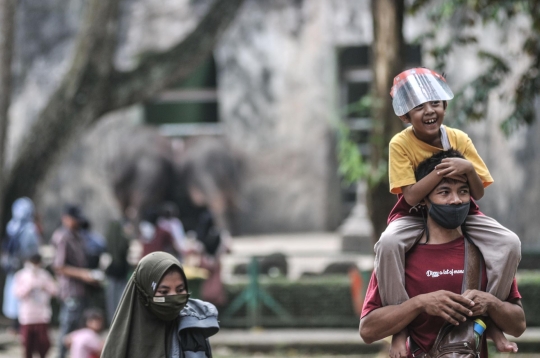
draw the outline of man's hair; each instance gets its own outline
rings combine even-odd
[[[443,159],[448,158],[460,158],[465,159],[461,152],[460,152],[451,148],[450,149],[443,151],[438,152],[434,154],[429,158],[426,159],[420,163],[415,171],[415,177],[417,182],[425,177],[434,170],[437,165],[441,163]]]

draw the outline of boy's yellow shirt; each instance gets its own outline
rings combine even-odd
[[[389,172],[390,192],[394,194],[398,194],[402,193],[401,188],[416,183],[414,172],[420,163],[443,149],[429,145],[415,137],[412,126],[405,129],[393,137],[390,143],[389,150]],[[463,131],[445,126],[449,141],[452,148],[462,153],[464,157],[472,163],[483,184],[485,188],[494,182],[487,167],[477,152],[470,138]]]

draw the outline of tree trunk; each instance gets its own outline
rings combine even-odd
[[[374,40],[372,46],[372,53],[373,79],[371,92],[373,97],[371,112],[373,126],[371,136],[371,155],[370,160],[373,173],[378,171],[381,165],[385,165],[388,157],[388,145],[392,137],[402,129],[401,121],[394,114],[389,93],[392,85],[393,77],[399,73],[404,64],[404,45],[402,29],[404,14],[404,0],[372,0],[372,11],[374,31]],[[367,206],[374,230],[374,241],[378,240],[385,228],[388,215],[396,201],[395,196],[389,193],[388,175],[386,173],[380,181],[369,184],[367,196]]]
[[[6,196],[3,207],[8,207],[19,196],[33,196],[39,184],[51,169],[62,153],[74,139],[107,113],[152,98],[169,85],[186,77],[205,59],[210,55],[219,36],[234,17],[243,0],[216,0],[206,15],[193,32],[180,43],[166,51],[146,57],[137,68],[129,72],[117,72],[113,66],[113,57],[116,49],[118,16],[120,0],[93,0],[88,3],[85,21],[77,37],[74,60],[62,83],[53,95],[23,141],[6,183]]]
[[[15,11],[17,3],[17,0],[0,0],[0,84],[0,203],[3,202],[4,194],[4,186],[6,179],[4,167],[5,163],[5,152],[8,127],[8,112],[11,100],[11,84],[12,80],[11,67],[13,54],[14,28]],[[0,204],[0,218],[3,218],[3,211],[4,207]]]

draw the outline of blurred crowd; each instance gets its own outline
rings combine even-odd
[[[58,357],[84,358],[99,357],[103,346],[102,331],[112,320],[129,278],[140,258],[154,251],[163,251],[172,254],[183,263],[188,278],[204,280],[193,295],[221,307],[226,304],[226,295],[221,280],[220,256],[229,250],[230,236],[227,231],[218,228],[209,209],[202,209],[195,230],[186,233],[178,214],[178,207],[170,202],[144,209],[139,215],[130,215],[128,210],[123,219],[110,221],[103,235],[92,228],[91,221],[78,205],[66,205],[63,209],[59,226],[48,241],[44,240],[42,227],[33,203],[28,197],[16,199],[12,207],[12,217],[6,228],[6,237],[3,241],[1,264],[6,276],[4,289],[3,314],[12,321],[11,331],[19,337],[27,358],[36,353],[45,358],[51,346],[49,331],[53,315],[53,306],[56,301],[58,308]]]

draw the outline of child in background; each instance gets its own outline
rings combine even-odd
[[[85,328],[74,331],[67,336],[64,341],[65,345],[69,348],[70,358],[99,358],[103,348],[104,342],[99,333],[102,331],[104,322],[104,316],[100,309],[87,309],[84,313]]]
[[[406,124],[410,126],[394,136],[389,145],[389,172],[390,192],[398,195],[398,202],[388,217],[388,226],[375,246],[375,269],[383,305],[397,305],[408,299],[405,287],[405,253],[416,243],[424,227],[423,210],[417,206],[437,185],[445,177],[468,182],[472,199],[479,200],[484,194],[484,188],[494,182],[490,173],[467,134],[459,130],[443,125],[447,101],[453,99],[453,94],[443,76],[426,68],[414,68],[396,75],[391,92],[395,114]],[[469,211],[465,222],[455,223],[451,222],[455,215],[447,214],[444,219],[449,229],[464,225],[468,235],[481,252],[485,260],[488,282],[487,291],[503,301],[507,298],[521,257],[519,237],[493,219],[482,214],[475,202],[471,201],[463,210]],[[436,153],[451,148],[458,150],[465,158],[446,158],[428,176],[417,182],[414,173],[419,163]],[[517,346],[507,340],[498,327],[491,323],[486,332],[500,352],[517,352]],[[405,357],[407,332],[403,331],[393,336],[390,353],[392,357]]]
[[[50,302],[51,296],[57,295],[57,285],[51,274],[41,267],[41,255],[35,254],[26,261],[23,268],[15,274],[14,281],[14,292],[20,301],[19,312],[20,330],[26,358],[32,358],[34,352],[38,352],[41,358],[45,357],[50,347],[50,342],[48,334],[48,330],[52,312]]]

